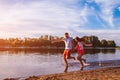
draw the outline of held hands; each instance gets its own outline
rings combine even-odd
[[[76,47],[72,49],[72,51],[76,51],[78,49]]]
[[[74,52],[75,50],[73,47],[72,51]]]

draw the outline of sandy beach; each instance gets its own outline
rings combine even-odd
[[[26,79],[27,80],[120,80],[120,67],[115,67],[113,68],[105,68],[93,70],[87,70],[72,72],[68,72],[56,74],[47,75],[43,76],[40,76],[36,77],[38,76],[33,76]]]

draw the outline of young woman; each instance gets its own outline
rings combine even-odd
[[[86,63],[86,59],[82,58],[82,57],[84,54],[84,46],[92,46],[92,44],[87,44],[85,43],[83,38],[76,37],[75,40],[77,43],[76,47],[74,48],[77,49],[78,55],[77,59],[80,61],[81,67],[82,68],[85,66],[90,65]],[[83,63],[84,60],[84,65]]]

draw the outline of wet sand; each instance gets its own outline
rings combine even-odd
[[[120,67],[115,67],[113,68],[105,68],[93,70],[81,70],[83,71],[79,70],[81,71],[72,72],[68,72],[56,74],[47,75],[43,76],[37,76],[39,77],[36,76],[30,77],[25,80],[120,80]]]

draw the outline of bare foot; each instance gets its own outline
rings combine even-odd
[[[84,66],[89,66],[91,64],[85,63]]]
[[[85,66],[81,66],[80,69],[82,71],[84,67]]]
[[[64,72],[67,72],[68,70],[68,66],[65,66]]]

